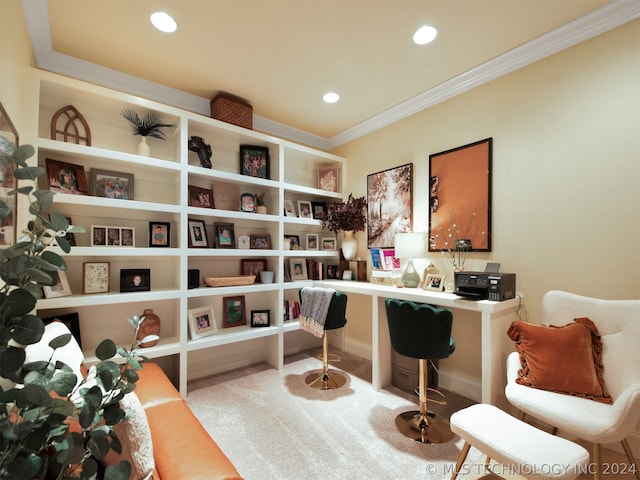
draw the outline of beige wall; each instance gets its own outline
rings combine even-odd
[[[21,133],[26,131],[27,113],[26,114],[28,71],[29,67],[35,66],[35,61],[19,0],[1,0],[0,5],[0,100],[7,111],[17,130]]]
[[[487,260],[501,262],[503,271],[517,273],[517,290],[524,298],[528,321],[539,322],[541,297],[549,289],[561,289],[588,296],[627,299],[640,297],[640,21],[635,21],[426,110],[336,149],[333,153],[347,157],[349,166],[348,192],[366,196],[366,175],[410,162],[414,163],[414,230],[425,230],[428,216],[428,155],[493,136],[493,251],[489,254],[474,254],[466,269],[483,269]],[[456,371],[474,376],[476,359],[461,348],[456,350]],[[365,322],[351,322],[346,341],[359,343],[370,336]],[[366,238],[362,232],[358,235],[360,256],[367,259]],[[442,267],[448,267],[445,259],[438,253],[432,259]],[[465,337],[479,338],[479,330],[464,331]]]

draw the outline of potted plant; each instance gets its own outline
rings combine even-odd
[[[367,203],[364,196],[356,198],[350,193],[346,202],[330,202],[327,206],[327,211],[322,213],[320,217],[322,224],[322,228],[336,233],[343,232],[343,237],[341,249],[346,260],[353,260],[357,251],[357,243],[353,235],[355,232],[364,231],[366,222],[366,211]]]
[[[148,112],[144,117],[140,117],[137,112],[130,108],[126,108],[120,113],[129,123],[132,129],[134,135],[141,135],[141,141],[138,146],[138,153],[141,155],[149,156],[150,152],[150,148],[146,141],[146,137],[149,136],[163,140],[167,139],[165,133],[161,130],[162,128],[173,127],[173,125],[162,122],[159,112],[152,111]]]
[[[64,259],[50,248],[55,244],[66,254],[71,248],[64,236],[68,233],[81,233],[85,229],[70,225],[65,216],[50,210],[55,192],[34,189],[36,179],[45,172],[43,167],[28,165],[27,160],[36,152],[31,145],[22,145],[9,154],[2,152],[3,158],[16,165],[15,178],[21,181],[30,180],[32,185],[22,186],[9,194],[25,195],[30,201],[29,213],[33,215],[23,236],[14,244],[0,251],[0,340],[0,376],[3,382],[0,394],[0,479],[42,479],[52,474],[58,479],[91,478],[98,469],[98,460],[111,450],[121,451],[121,445],[112,427],[127,417],[118,402],[133,389],[138,378],[136,371],[142,368],[133,351],[139,342],[134,341],[131,349],[117,348],[112,340],[103,340],[95,351],[99,362],[90,368],[90,375],[79,381],[68,365],[50,360],[26,363],[25,346],[40,342],[45,328],[42,320],[33,313],[38,299],[42,297],[42,286],[55,286],[59,281],[58,271],[66,268]],[[106,468],[105,479],[128,479],[131,471],[129,463],[125,461]],[[54,339],[48,344],[54,350],[65,346],[71,339],[71,333]],[[11,214],[11,208],[0,199],[0,221]],[[126,362],[123,367],[111,359],[118,353]],[[129,321],[137,331],[142,319],[135,317]],[[72,423],[79,425],[77,429],[69,430]]]

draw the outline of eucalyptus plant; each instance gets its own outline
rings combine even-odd
[[[43,320],[33,313],[44,286],[55,286],[58,282],[58,272],[67,268],[64,259],[50,247],[56,245],[65,253],[69,253],[71,246],[65,237],[67,233],[83,233],[85,228],[70,225],[65,216],[51,210],[55,192],[36,189],[36,179],[46,172],[42,167],[28,165],[27,160],[36,152],[31,145],[17,147],[10,155],[3,152],[1,160],[15,166],[14,175],[21,185],[26,181],[27,185],[15,189],[8,194],[26,196],[29,201],[29,212],[33,217],[16,243],[0,251],[0,361],[0,375],[14,386],[0,389],[0,479],[37,479],[54,477],[58,479],[96,479],[100,460],[112,449],[121,454],[122,446],[112,427],[127,418],[127,413],[120,406],[120,400],[134,389],[138,376],[136,372],[142,368],[135,354],[135,347],[150,338],[134,341],[130,349],[118,348],[112,340],[103,340],[96,349],[97,364],[91,367],[88,378],[78,379],[69,366],[52,360],[27,363],[24,347],[39,342],[44,332]],[[127,461],[106,468],[104,480],[118,480],[130,478],[131,467]],[[65,346],[71,339],[71,333],[53,339],[48,345],[55,350]],[[0,200],[0,222],[12,213],[10,206]],[[130,322],[137,331],[143,319],[135,317]],[[123,366],[115,361],[116,354],[124,359]]]

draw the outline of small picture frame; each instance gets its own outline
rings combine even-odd
[[[251,234],[250,237],[250,249],[270,249],[271,247],[270,235],[266,234]]]
[[[130,292],[149,291],[151,290],[150,269],[120,269],[120,293]]]
[[[300,239],[298,235],[284,235],[284,239],[289,241],[289,249],[292,250],[297,250],[301,249]]]
[[[89,172],[90,178],[90,189],[91,195],[99,197],[126,200],[134,200],[134,174],[97,169],[92,168]]]
[[[339,266],[337,265],[327,265],[326,275],[327,279],[339,279]]]
[[[88,195],[89,189],[84,169],[82,166],[46,158],[46,164],[48,177],[49,189],[61,193],[84,195]]]
[[[312,206],[312,217],[315,219],[319,219],[320,221],[327,212],[327,202],[311,202]]]
[[[335,237],[323,237],[321,240],[321,250],[336,250],[336,242],[337,242]]]
[[[71,296],[72,294],[70,286],[68,279],[64,270],[58,270],[58,281],[56,285],[50,286],[43,286],[43,291],[46,299],[52,298],[56,298],[60,297]]]
[[[322,190],[333,192],[339,192],[339,168],[335,167],[320,167],[318,170],[318,188]]]
[[[203,208],[215,208],[213,192],[212,189],[209,189],[190,185],[188,186],[189,198],[189,206]]]
[[[267,270],[267,260],[258,258],[259,259],[250,258],[252,259],[241,259],[241,275],[256,275],[256,281],[259,281],[259,275],[261,271]]]
[[[319,238],[318,234],[307,234],[306,237],[306,249],[309,250],[319,250]]]
[[[248,145],[240,145],[240,171],[242,175],[245,175],[260,178],[269,179],[269,150],[267,147]]]
[[[106,246],[111,247],[135,247],[135,229],[131,227],[107,226],[91,225],[91,246],[94,247]]]
[[[235,248],[235,243],[234,224],[225,222],[214,222],[214,244],[216,248],[227,248],[231,249]]]
[[[223,328],[228,328],[246,325],[245,308],[245,297],[242,295],[236,296],[223,297],[222,301],[223,303]]]
[[[292,258],[288,260],[290,260],[290,264],[291,280],[295,281],[298,280],[307,280],[308,278],[306,264],[305,260],[302,258]]]
[[[204,307],[196,308],[188,310],[188,316],[190,333],[193,340],[209,336],[215,334],[217,331],[217,325],[212,306],[206,306]]]
[[[284,199],[284,210],[285,216],[290,217],[297,217],[293,201],[289,199]]]
[[[302,218],[309,218],[309,219],[313,218],[311,213],[312,211],[311,202],[307,201],[298,201],[298,207],[299,217]]]
[[[149,247],[162,248],[167,248],[171,246],[170,241],[170,230],[171,226],[170,222],[158,222],[154,221],[149,223]]]
[[[208,247],[205,225],[204,221],[198,220],[193,220],[189,219],[188,222],[188,228],[189,248],[201,248]]]
[[[83,262],[83,294],[108,293],[110,285],[110,262]]]
[[[254,195],[250,193],[243,193],[240,197],[240,211],[245,212],[254,213],[256,209],[255,204],[256,200]]]
[[[270,327],[270,310],[251,310],[251,327]]]
[[[443,274],[427,274],[425,271],[425,278],[423,279],[422,286],[424,290],[437,291],[441,291],[444,289],[444,285],[445,275]]]
[[[250,236],[248,235],[240,235],[237,240],[238,249],[250,249]]]

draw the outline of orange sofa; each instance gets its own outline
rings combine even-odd
[[[191,411],[185,401],[159,366],[148,361],[138,373],[140,378],[137,384],[135,391],[146,413],[152,437],[155,465],[154,480],[243,480],[234,466],[214,441]]]

